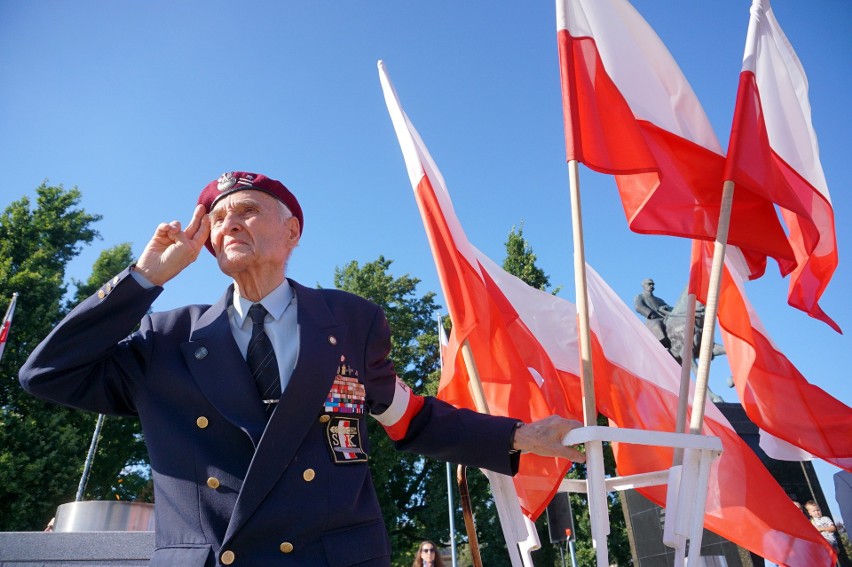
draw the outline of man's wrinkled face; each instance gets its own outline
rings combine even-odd
[[[299,240],[299,223],[281,202],[264,192],[253,190],[244,190],[230,194],[218,201],[209,214],[211,222],[211,241],[220,269],[229,276],[245,270],[274,269],[282,273],[286,262]]]

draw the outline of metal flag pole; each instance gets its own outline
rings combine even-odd
[[[97,420],[86,460],[85,459],[84,468],[78,487],[75,499],[78,502],[82,500],[84,490],[87,484],[93,460],[96,453],[99,440],[104,420],[104,414],[99,414]]]
[[[448,497],[449,519],[449,527],[451,547],[451,561],[453,567],[458,567],[457,545],[455,535],[454,512],[454,505],[452,493],[452,478],[451,465],[448,461],[446,464],[447,479]]]
[[[457,544],[455,534],[453,491],[451,465],[448,461],[446,464],[447,484],[449,524],[449,535],[451,546],[451,557],[452,567],[458,567]],[[443,324],[442,323],[440,314],[436,314],[436,321],[438,326],[439,346],[439,367],[443,372],[444,360],[444,348],[448,342]]]

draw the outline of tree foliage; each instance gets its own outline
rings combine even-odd
[[[27,196],[10,204],[0,216],[0,309],[4,309],[13,292],[20,293],[7,345],[0,363],[0,530],[40,530],[53,515],[57,506],[74,499],[96,419],[93,415],[44,403],[23,392],[17,381],[18,370],[35,347],[62,318],[76,301],[63,302],[69,290],[65,282],[68,263],[99,235],[93,226],[101,217],[79,208],[81,193],[77,190],[43,184],[36,189],[35,204]],[[136,424],[109,418],[104,429],[100,452],[89,484],[91,496],[112,497],[121,469],[144,456]],[[85,287],[94,288],[130,261],[129,244],[101,254],[91,279],[85,284],[77,283],[76,300],[86,295]]]
[[[519,278],[530,286],[546,292],[550,286],[550,278],[536,263],[537,257],[528,241],[523,237],[523,221],[519,228],[512,227],[505,244],[507,254],[502,266],[505,271]],[[552,293],[558,293],[558,288]]]

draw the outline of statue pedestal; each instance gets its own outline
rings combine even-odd
[[[122,532],[89,532],[67,533],[35,532],[0,532],[0,563],[5,567],[31,567],[35,565],[67,565],[91,567],[146,567],[155,546],[154,532]]]
[[[154,505],[149,503],[114,501],[81,501],[62,504],[57,509],[53,528],[53,532],[108,532],[131,531],[154,531]]]

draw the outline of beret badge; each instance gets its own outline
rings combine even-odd
[[[220,192],[226,191],[230,189],[235,185],[237,180],[231,172],[223,173],[218,180],[217,187]]]

